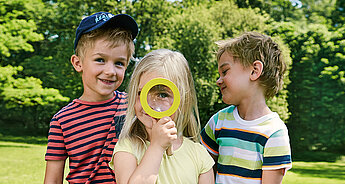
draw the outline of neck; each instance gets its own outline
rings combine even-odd
[[[244,100],[238,105],[237,106],[238,112],[241,118],[248,121],[257,119],[268,114],[272,113],[272,112],[267,105],[264,97],[260,96],[262,97],[255,97],[245,100]]]

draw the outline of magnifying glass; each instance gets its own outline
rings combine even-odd
[[[179,106],[180,102],[180,94],[175,84],[169,80],[164,78],[154,78],[145,84],[141,92],[140,96],[140,100],[143,110],[149,115],[154,118],[159,119],[164,118],[162,117],[170,116],[175,113]],[[166,152],[169,156],[173,154],[171,145]]]

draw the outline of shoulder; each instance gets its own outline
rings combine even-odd
[[[114,150],[114,153],[112,154],[115,154],[119,152],[124,152],[128,153],[132,155],[139,161],[142,156],[140,156],[139,152],[136,150],[137,146],[137,144],[133,142],[130,138],[125,137],[125,138],[118,139],[120,140],[116,143]]]
[[[119,140],[116,144],[114,150],[114,155],[117,152],[122,152],[120,151],[125,152],[132,153],[133,155],[134,151],[133,148],[134,144],[131,140],[131,139],[126,137],[124,138],[119,139]]]
[[[259,124],[264,134],[265,134],[270,137],[273,136],[277,136],[277,134],[282,135],[288,135],[288,130],[285,124],[280,118],[278,114],[274,112],[275,113],[272,113],[268,119]]]
[[[184,143],[183,143],[185,147],[190,150],[190,154],[193,159],[196,159],[196,163],[198,163],[199,167],[202,171],[199,173],[203,173],[211,169],[214,164],[214,160],[213,159],[208,152],[204,146],[197,142],[195,142],[185,137],[184,138]]]
[[[121,92],[116,90],[115,92],[114,90],[114,93],[117,99],[127,99],[127,93],[125,92]]]
[[[195,142],[186,137],[184,137],[183,141],[184,147],[186,147],[196,153],[201,153],[203,152],[208,153],[206,149],[203,145],[198,142]]]
[[[222,109],[216,113],[210,118],[209,123],[212,127],[211,123],[212,124],[214,124],[213,126],[217,126],[217,125],[219,121],[221,122],[223,121],[234,120],[234,118],[233,113],[236,106],[235,106],[232,105]]]
[[[53,117],[54,118],[58,119],[63,116],[65,116],[65,115],[70,113],[71,111],[71,110],[75,109],[79,107],[77,103],[76,104],[74,99],[73,101],[72,101],[67,105],[61,108]]]

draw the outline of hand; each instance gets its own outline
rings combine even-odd
[[[171,144],[172,146],[172,142],[177,139],[177,130],[175,126],[175,122],[169,117],[164,117],[157,122],[156,118],[152,120],[153,122],[151,138],[151,145],[154,146],[159,146],[164,152]]]

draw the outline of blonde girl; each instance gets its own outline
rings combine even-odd
[[[128,106],[125,123],[118,142],[115,148],[113,157],[116,179],[117,183],[172,183],[177,184],[200,183],[214,183],[214,177],[212,167],[214,162],[205,149],[199,144],[199,136],[200,126],[196,95],[193,79],[187,61],[181,53],[164,49],[160,49],[148,53],[137,65],[134,70],[129,84],[128,97]],[[179,90],[181,99],[179,109],[171,116],[156,120],[145,113],[141,106],[139,97],[141,90],[145,84],[153,78],[164,78],[173,82]],[[166,149],[172,145],[174,154],[170,156],[166,155]]]

